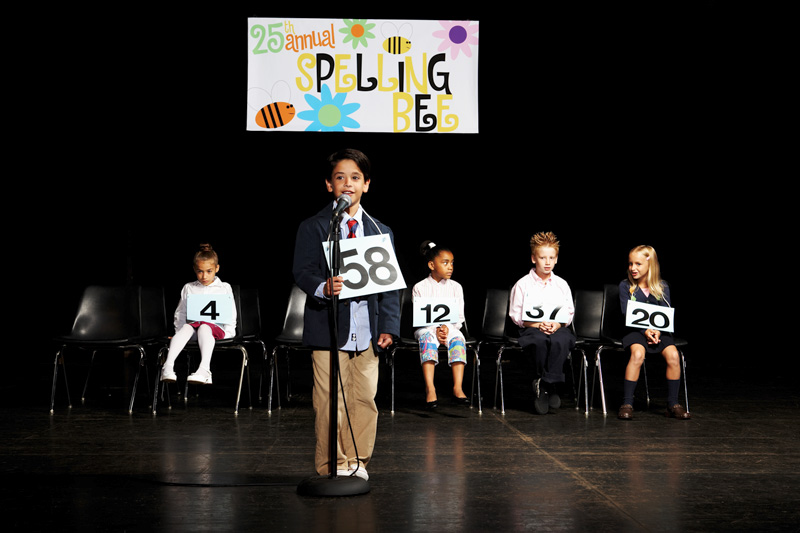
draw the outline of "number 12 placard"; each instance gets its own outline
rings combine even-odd
[[[436,298],[432,297],[424,298],[421,297],[414,300],[413,305],[413,326],[416,327],[454,323],[459,322],[459,313],[458,300],[455,298]]]
[[[339,296],[344,299],[391,291],[405,288],[406,286],[389,235],[375,235],[351,239],[344,239],[339,242],[340,256],[340,266],[339,273],[344,279],[343,288]],[[331,243],[323,242],[323,246],[326,261],[330,261],[329,247]]]

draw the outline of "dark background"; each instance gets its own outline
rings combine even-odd
[[[7,226],[15,231],[13,283],[36,292],[25,315],[40,317],[26,334],[35,342],[29,356],[14,360],[25,368],[33,359],[47,374],[55,349],[51,337],[68,331],[82,290],[88,284],[157,284],[166,287],[168,314],[175,308],[181,286],[192,279],[191,260],[199,242],[210,242],[220,255],[222,281],[260,289],[266,338],[279,333],[289,289],[295,230],[301,220],[317,212],[329,198],[324,186],[324,157],[342,146],[362,149],[373,161],[373,179],[362,205],[394,230],[398,256],[409,287],[428,273],[416,250],[426,238],[452,246],[456,256],[455,278],[466,290],[468,323],[477,332],[486,287],[508,287],[530,269],[528,240],[537,231],[554,231],[562,243],[557,273],[576,289],[598,289],[625,277],[628,250],[638,244],[652,244],[659,253],[663,276],[672,284],[679,334],[690,340],[694,357],[743,357],[742,350],[730,349],[730,315],[749,296],[739,287],[747,239],[759,219],[760,199],[741,185],[752,163],[753,80],[762,68],[751,47],[758,14],[720,1],[667,3],[574,3],[532,8],[531,13],[485,5],[445,7],[322,7],[315,11],[250,2],[231,7],[187,8],[186,12],[120,11],[97,25],[72,15],[61,27],[59,54],[40,52],[38,65],[47,65],[64,89],[47,128],[30,139],[39,148],[29,163],[47,168],[47,179],[22,178],[31,207]],[[247,16],[340,17],[476,19],[480,21],[480,134],[471,135],[269,132],[245,131]],[[722,320],[728,329],[723,337],[711,333]]]

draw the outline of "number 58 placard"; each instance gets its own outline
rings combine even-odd
[[[339,273],[344,279],[343,288],[339,296],[344,299],[401,289],[406,287],[389,235],[375,235],[358,238],[341,240],[339,244],[340,254],[340,266]],[[326,260],[330,262],[329,242],[322,242]]]
[[[674,332],[674,308],[661,306],[633,301],[627,302],[626,319],[626,326],[637,328],[652,329],[669,332]]]

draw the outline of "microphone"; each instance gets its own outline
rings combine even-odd
[[[343,194],[338,197],[336,206],[333,212],[332,218],[336,218],[340,216],[342,212],[350,206],[351,202],[349,195]]]

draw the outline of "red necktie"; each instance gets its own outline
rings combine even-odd
[[[358,223],[358,221],[354,219],[351,219],[347,221],[347,225],[349,229],[349,232],[347,238],[355,238],[356,236],[356,230]]]

